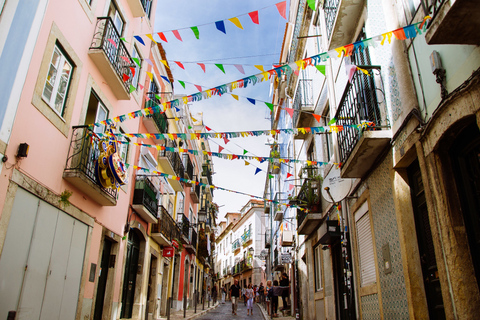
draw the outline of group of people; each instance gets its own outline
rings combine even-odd
[[[261,282],[259,286],[248,284],[247,288],[241,288],[238,283],[238,279],[234,280],[234,284],[230,288],[230,293],[232,304],[232,315],[237,315],[237,308],[238,302],[241,296],[244,298],[244,303],[247,307],[247,315],[253,315],[253,304],[255,301],[261,303],[266,302],[267,311],[269,315],[278,316],[277,312],[278,308],[278,297],[281,296],[283,304],[283,309],[287,309],[289,292],[289,280],[287,274],[283,273],[279,282],[278,280],[274,280],[272,286],[272,281],[268,280],[265,288]],[[226,291],[225,287],[222,287],[222,303],[225,303],[225,299]]]

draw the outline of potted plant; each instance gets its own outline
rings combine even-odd
[[[316,174],[318,175],[312,175],[310,178],[306,178],[304,183],[299,193],[298,199],[300,202],[300,206],[301,206],[307,209],[311,212],[321,212],[321,186],[323,179],[322,175]]]
[[[270,161],[272,165],[272,173],[274,174],[278,174],[280,171],[280,160],[279,162],[280,155],[279,151],[275,148],[271,150],[270,155]]]

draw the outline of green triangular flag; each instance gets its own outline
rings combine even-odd
[[[119,39],[123,41],[127,43],[128,43],[124,37],[123,37]]]
[[[185,83],[183,81],[177,80],[183,87],[185,90]]]
[[[224,68],[222,64],[215,64],[224,74],[225,72]]]
[[[307,0],[307,2],[310,8],[314,11],[315,11],[315,4],[316,0]]]
[[[335,118],[331,119],[328,123],[328,125],[330,125],[334,124],[337,120],[338,119]]]
[[[140,62],[141,61],[137,58],[133,57],[134,58],[131,58],[137,65],[141,67]]]
[[[269,179],[275,178],[274,177],[274,176],[269,174],[268,177],[269,175]]]
[[[249,152],[246,150],[244,150],[243,153],[244,155]]]
[[[324,76],[325,74],[325,65],[317,65],[314,67],[316,67],[318,71],[320,71]]]
[[[265,103],[272,112],[273,112],[273,106],[275,106],[271,103],[269,103],[265,102]]]
[[[134,92],[136,89],[133,85],[130,85],[130,93]]]
[[[199,32],[198,27],[194,26],[192,27],[191,28],[191,29],[193,32],[197,40],[198,38],[199,40]]]
[[[192,126],[188,126],[188,129],[192,129]]]

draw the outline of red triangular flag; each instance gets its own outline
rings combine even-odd
[[[185,70],[185,69],[182,63],[177,61],[174,61],[179,67]]]
[[[285,19],[286,19],[286,1],[282,1],[284,2],[280,2],[276,4],[276,6],[281,16]]]
[[[289,185],[289,190],[292,190],[294,187],[294,185],[292,184]]]
[[[166,41],[164,42],[168,42],[165,36],[162,32],[161,32],[157,33],[157,34],[161,40]]]
[[[212,129],[207,126],[205,126],[205,127],[207,131],[212,131],[210,130]]]
[[[136,76],[135,75],[135,73],[136,69],[134,67],[130,67],[130,69],[132,73],[132,77]]]
[[[172,30],[172,32],[178,40],[183,41],[178,31],[179,30]]]
[[[198,85],[193,85],[200,91],[202,91],[202,87]]]
[[[219,149],[218,153],[222,153],[221,152],[224,148],[221,146],[219,146]]]
[[[293,176],[293,174],[289,173],[287,173],[287,180],[288,178]]]
[[[229,140],[224,136],[223,138],[226,145],[227,143],[228,145]]]
[[[123,75],[123,81],[126,82],[130,77],[128,75],[124,74]]]
[[[259,24],[259,22],[258,11],[253,11],[249,13],[248,13],[250,17],[251,18],[253,23],[258,24]]]
[[[238,155],[237,157],[234,153],[232,156],[232,161],[234,159],[238,159]]]
[[[285,108],[285,110],[293,119],[293,115],[294,109],[292,108]]]
[[[321,116],[322,115],[313,114],[311,115],[317,120],[315,121],[320,122]]]
[[[202,69],[205,73],[206,72],[205,65],[206,64],[201,63],[197,63]]]

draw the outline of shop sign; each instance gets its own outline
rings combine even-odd
[[[283,264],[287,264],[292,263],[292,258],[290,253],[281,253],[281,263]]]
[[[174,251],[175,251],[174,247],[164,247],[163,250],[163,255],[161,256],[166,257],[173,257],[174,255]]]
[[[177,250],[179,248],[179,244],[176,240],[172,240],[172,244],[174,248],[175,247]]]

